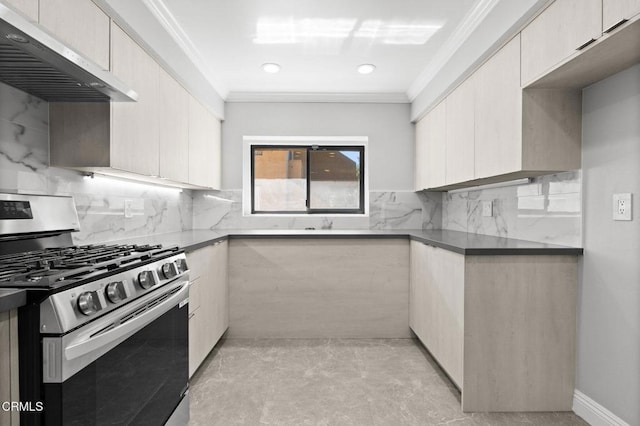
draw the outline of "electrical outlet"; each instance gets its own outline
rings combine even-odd
[[[632,221],[632,193],[620,193],[618,194],[613,194],[613,220],[618,221]]]
[[[132,218],[133,216],[133,201],[131,200],[125,200],[124,203],[124,217],[127,218]]]
[[[490,201],[482,201],[482,216],[485,217],[492,217],[493,215],[493,203],[490,199]]]

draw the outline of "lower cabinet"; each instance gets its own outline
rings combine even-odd
[[[410,327],[462,392],[462,409],[467,412],[504,411],[570,411],[572,407],[575,375],[577,283],[578,261],[577,256],[561,255],[463,255],[412,241],[410,273]]]
[[[228,292],[228,241],[221,241],[212,245],[187,253],[190,279],[192,283],[189,298],[189,373],[191,377],[216,344],[227,329],[229,324]]]
[[[18,383],[19,379],[18,368],[18,341],[17,310],[0,312],[0,403],[14,401],[19,401],[19,392]],[[19,423],[19,412],[0,409],[0,425],[7,426],[17,426]]]

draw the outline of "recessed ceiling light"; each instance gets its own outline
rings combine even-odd
[[[369,74],[373,72],[376,68],[375,65],[371,64],[361,64],[363,65],[359,65],[357,69],[359,73],[364,74]]]
[[[262,66],[263,71],[267,72],[268,73],[276,73],[280,71],[281,67],[279,64],[273,63],[264,63]]]

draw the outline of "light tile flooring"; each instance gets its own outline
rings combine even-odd
[[[573,413],[462,413],[460,407],[460,394],[450,383],[429,355],[417,341],[409,339],[228,339],[220,343],[209,356],[191,382],[191,425],[292,425],[459,425],[587,425]]]

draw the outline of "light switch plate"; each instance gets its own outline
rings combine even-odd
[[[492,217],[493,215],[493,202],[491,201],[482,201],[482,216],[485,217]]]
[[[632,221],[632,193],[619,193],[617,194],[613,194],[613,220],[618,221]]]
[[[133,201],[131,200],[125,200],[124,203],[124,217],[127,218],[132,218],[133,216]]]

